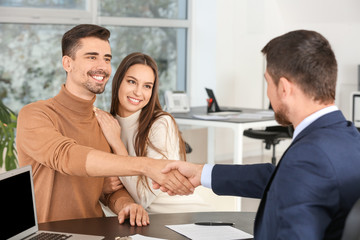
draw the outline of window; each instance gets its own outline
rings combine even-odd
[[[187,49],[189,22],[187,14],[187,0],[100,0],[96,1],[84,0],[71,1],[61,0],[0,0],[0,62],[0,96],[4,103],[16,112],[20,110],[22,106],[31,102],[52,97],[58,93],[61,84],[65,82],[66,76],[61,64],[61,40],[63,33],[76,25],[82,23],[95,23],[108,28],[111,32],[110,42],[113,56],[112,65],[114,74],[122,59],[131,52],[137,51],[146,53],[155,59],[159,67],[160,95],[166,90],[186,90],[187,62]],[[96,106],[106,110],[109,109],[111,94],[111,77],[104,93],[97,96]]]

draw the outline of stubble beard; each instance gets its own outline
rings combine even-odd
[[[284,126],[288,126],[292,125],[288,117],[288,113],[289,113],[288,109],[284,104],[280,105],[278,110],[275,113],[275,119],[280,125]]]
[[[91,78],[92,78],[91,75],[96,73],[100,73],[103,74],[105,79],[107,79],[103,81],[105,82],[99,83],[95,82],[89,79],[83,84],[89,91],[95,94],[100,94],[104,92],[106,84],[107,84],[109,76],[110,75],[106,72],[100,71],[102,72],[95,72],[89,71],[88,73],[88,77]]]

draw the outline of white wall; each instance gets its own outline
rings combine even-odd
[[[267,107],[263,74],[263,58],[260,52],[263,46],[274,37],[292,30],[301,29],[315,30],[324,35],[331,43],[337,58],[339,69],[336,102],[346,117],[350,119],[350,92],[357,90],[357,66],[360,62],[360,0],[315,0],[216,0],[216,33],[216,54],[212,56],[216,61],[216,86],[215,91],[222,105],[231,105],[243,107]],[[194,42],[198,41],[195,37]]]
[[[355,0],[221,0],[191,0],[193,15],[193,20],[191,51],[190,88],[191,106],[205,105],[206,94],[203,90],[205,86],[213,88],[220,104],[222,105],[257,108],[267,107],[266,87],[263,78],[264,66],[263,57],[260,51],[266,43],[275,37],[292,30],[301,29],[315,30],[324,35],[330,42],[336,55],[338,63],[338,78],[336,103],[348,119],[350,119],[350,93],[357,90],[357,66],[360,62],[360,1]],[[217,145],[216,153],[220,156],[230,156],[233,149],[231,131],[220,130],[216,133],[218,138],[223,140]],[[250,148],[244,146],[245,151]]]

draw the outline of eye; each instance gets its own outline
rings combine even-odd
[[[96,56],[89,56],[88,58],[92,60],[95,60],[96,58]]]
[[[111,58],[105,58],[105,62],[110,63],[111,62]]]
[[[152,89],[152,85],[144,85],[144,87],[148,89]]]
[[[128,80],[128,83],[131,84],[135,84],[137,83],[133,80]]]

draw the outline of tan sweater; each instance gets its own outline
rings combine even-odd
[[[39,101],[27,105],[19,111],[16,142],[20,166],[32,165],[38,221],[43,222],[79,218],[100,217],[104,215],[99,202],[103,184],[103,178],[88,177],[85,168],[87,154],[93,148],[110,152],[110,148],[99,126],[92,110],[95,97],[89,101],[78,98],[67,91],[64,85],[58,95],[53,98],[43,101]]]

